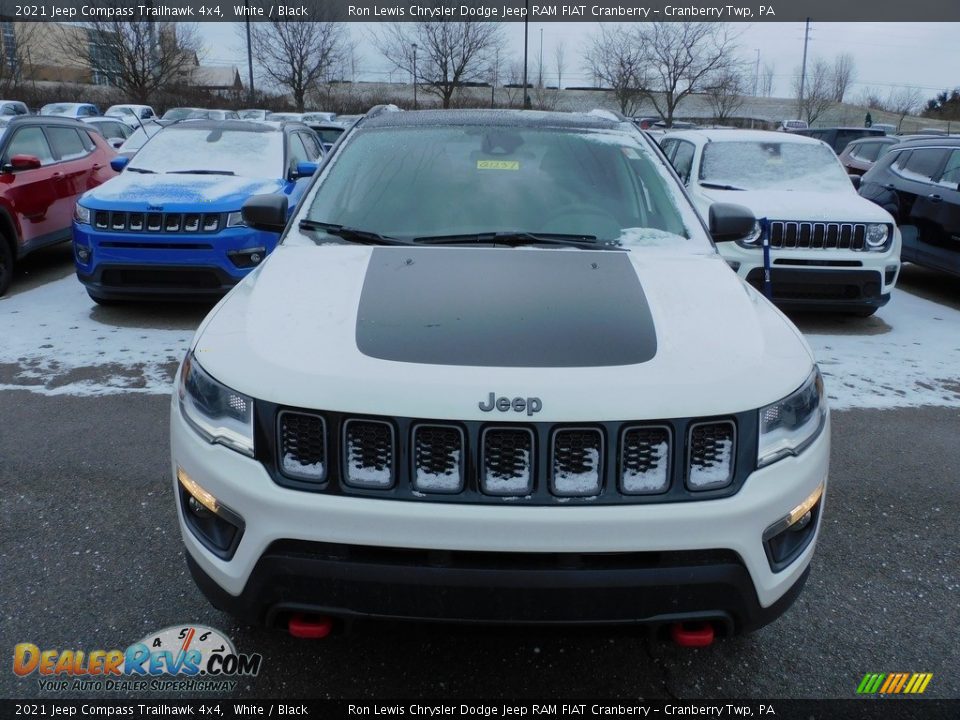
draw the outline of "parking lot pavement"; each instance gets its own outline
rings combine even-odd
[[[281,633],[239,626],[207,604],[186,573],[169,480],[167,418],[171,375],[206,307],[167,306],[100,308],[92,304],[58,255],[47,265],[36,266],[0,304],[0,488],[0,648],[28,641],[44,648],[106,649],[124,647],[154,630],[181,623],[204,623],[224,630],[242,651],[264,654],[262,674],[238,687],[235,695],[250,697],[643,697],[850,697],[866,672],[932,672],[927,697],[960,697],[960,657],[955,630],[960,624],[960,565],[955,519],[960,511],[958,422],[960,418],[959,282],[908,266],[893,301],[870,320],[795,316],[823,364],[836,411],[833,416],[834,448],[823,530],[810,581],[794,607],[781,620],[751,636],[724,641],[704,650],[683,650],[628,630],[471,630],[441,627],[365,625],[349,636],[318,642],[297,641]],[[56,697],[8,671],[0,671],[0,697]]]

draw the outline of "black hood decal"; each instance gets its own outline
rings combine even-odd
[[[518,367],[579,367],[624,365],[646,362],[655,355],[657,345],[654,325],[643,289],[625,251],[487,249],[475,248],[375,248],[370,259],[359,304],[356,331],[357,346],[363,354],[380,359],[425,364]]]

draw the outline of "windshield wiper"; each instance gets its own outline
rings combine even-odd
[[[211,175],[217,175],[234,176],[236,173],[232,171],[204,169],[195,169],[193,170],[189,170],[167,171],[167,174],[188,174]]]
[[[413,242],[418,244],[437,245],[490,244],[514,247],[544,245],[590,249],[618,249],[619,245],[615,241],[601,240],[592,235],[548,233],[544,234],[521,231],[501,231],[495,232],[414,237]]]
[[[126,166],[125,170],[127,171],[146,174],[156,174],[156,171],[142,168]]]
[[[305,219],[300,221],[298,226],[300,230],[307,230],[322,231],[328,234],[333,235],[353,243],[372,245],[410,245],[409,242],[395,238],[378,234],[378,233],[357,228],[346,227],[342,225]]]
[[[714,189],[737,191],[742,191],[745,189],[727,184],[714,183],[710,182],[705,182],[701,181],[699,184],[703,187]]]

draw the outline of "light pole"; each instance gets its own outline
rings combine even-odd
[[[417,44],[413,42],[412,46],[413,54],[413,81],[414,103],[414,108],[416,111],[418,105],[417,100]]]
[[[249,96],[249,103],[252,108],[254,102],[254,94],[253,63],[252,58],[251,35],[249,0],[245,0],[246,12],[246,31],[247,53],[248,64]]]
[[[528,93],[528,28],[529,6],[529,0],[525,0],[524,29],[524,36],[523,89],[523,105],[524,109],[530,109],[530,99]]]
[[[540,31],[540,38],[539,61],[539,72],[538,87],[543,88],[543,29],[541,26]]]

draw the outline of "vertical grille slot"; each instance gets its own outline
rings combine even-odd
[[[328,466],[327,459],[326,429],[324,420],[321,416],[310,414],[284,411],[279,414],[278,425],[278,439],[280,468],[285,475],[297,479],[319,482],[325,481]]]
[[[147,230],[151,232],[159,232],[163,226],[163,216],[159,213],[149,213],[147,216]]]
[[[189,232],[195,232],[199,230],[200,226],[200,216],[196,214],[188,214],[184,216],[183,227],[184,231]]]
[[[651,494],[664,492],[669,488],[671,475],[670,460],[670,430],[667,426],[627,427],[622,434],[620,454],[620,488],[626,494]]]
[[[178,232],[181,227],[181,215],[174,213],[170,213],[165,216],[164,225],[164,230],[167,232]]]
[[[126,229],[126,214],[121,212],[115,212],[111,214],[111,218],[110,229],[116,231],[121,231]]]
[[[101,229],[106,229],[110,227],[110,216],[108,212],[104,211],[95,211],[95,224],[96,228]]]
[[[203,232],[216,232],[220,226],[220,217],[216,214],[205,214],[203,217]]]
[[[729,485],[734,475],[736,448],[736,430],[732,421],[719,421],[694,424],[690,430],[688,453],[687,484],[691,490],[707,490],[718,489]]]
[[[144,217],[143,213],[130,213],[129,217],[128,226],[131,231],[142,231],[144,227]]]
[[[600,430],[588,428],[570,428],[556,431],[553,437],[552,456],[551,489],[554,494],[563,497],[594,496],[600,494],[602,483],[603,439]]]
[[[533,490],[534,464],[534,436],[532,430],[525,428],[486,428],[482,434],[481,443],[480,484],[482,492],[489,495],[502,496],[522,496],[530,494]]]
[[[464,477],[465,444],[463,432],[457,426],[419,425],[414,428],[413,469],[413,484],[416,491],[432,493],[458,493],[463,489]]]
[[[392,487],[394,483],[394,472],[395,444],[393,426],[386,422],[372,420],[350,419],[344,424],[344,479],[347,484],[358,488],[383,489]]]

